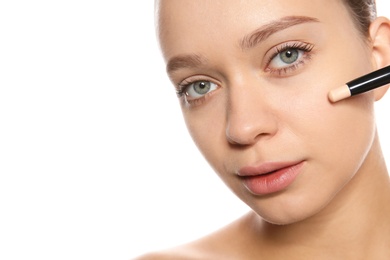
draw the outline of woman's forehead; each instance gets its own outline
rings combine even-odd
[[[257,19],[260,17],[266,20],[272,19],[275,13],[280,13],[280,15],[292,15],[297,14],[294,12],[303,12],[324,11],[330,7],[334,7],[336,3],[338,8],[344,6],[342,1],[338,0],[245,0],[247,1],[239,0],[199,0],[195,1],[191,0],[156,0],[156,10],[159,15],[162,15],[169,19],[179,17],[185,18],[189,22],[215,20],[219,18],[225,20],[227,19],[236,20],[243,16],[255,17]]]
[[[274,24],[284,26],[289,23],[279,23],[276,21],[283,21],[292,17],[305,17],[306,20],[315,20],[325,24],[328,21],[334,25],[344,22],[345,18],[349,14],[343,4],[338,0],[328,0],[325,5],[323,0],[251,0],[247,1],[229,0],[199,0],[195,1],[189,0],[159,0],[157,7],[158,30],[160,42],[164,52],[171,48],[177,49],[184,46],[187,49],[198,46],[202,42],[214,43],[219,42],[238,41],[247,35],[262,27],[270,24]],[[295,21],[303,20],[299,18]]]
[[[176,37],[175,33],[179,32],[182,33],[195,33],[204,34],[204,38],[220,31],[228,31],[232,32],[236,30],[240,32],[248,30],[254,29],[262,25],[287,16],[308,16],[318,20],[335,19],[339,16],[348,14],[344,5],[338,0],[268,0],[249,0],[245,1],[233,0],[199,0],[195,1],[189,0],[158,0],[156,6],[156,10],[159,33],[163,33],[172,35]],[[344,14],[342,8],[344,7]]]

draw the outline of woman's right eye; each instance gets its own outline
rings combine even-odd
[[[194,81],[194,82],[182,85],[182,91],[181,89],[180,93],[185,95],[187,101],[198,99],[203,97],[209,93],[217,89],[218,85],[212,82],[208,81]]]

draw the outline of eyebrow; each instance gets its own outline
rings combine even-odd
[[[196,54],[190,54],[188,55],[182,55],[176,56],[171,59],[168,61],[166,69],[168,73],[171,73],[179,69],[186,68],[190,68],[197,67],[203,64],[204,63],[206,63],[206,59]]]
[[[315,18],[304,16],[287,16],[271,22],[260,27],[242,38],[239,42],[239,46],[244,50],[252,48],[259,44],[261,42],[265,40],[273,34],[280,31],[299,24],[313,22],[319,22],[319,20]],[[187,68],[194,68],[198,67],[207,62],[205,58],[200,55],[196,54],[191,54],[187,55],[182,55],[176,56],[170,59],[167,64],[166,70],[169,74],[174,72],[180,69]]]
[[[273,21],[260,27],[249,34],[245,36],[239,41],[239,45],[243,50],[252,48],[257,45],[261,42],[265,40],[273,34],[293,26],[305,23],[315,22],[319,22],[318,18],[314,18],[305,16],[287,16],[277,20]]]

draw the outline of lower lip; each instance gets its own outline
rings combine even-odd
[[[252,193],[256,195],[264,195],[273,193],[281,191],[287,188],[291,184],[292,184],[301,171],[303,166],[304,162],[300,162],[300,163],[281,169],[269,174],[242,177],[244,178],[244,186]]]

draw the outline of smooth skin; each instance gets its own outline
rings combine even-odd
[[[218,175],[239,198],[251,207],[252,211],[228,226],[202,239],[167,251],[148,254],[139,259],[386,259],[390,259],[390,182],[375,126],[374,105],[388,91],[385,87],[332,104],[327,97],[330,90],[366,73],[390,64],[390,22],[384,18],[377,18],[371,25],[368,38],[358,31],[349,12],[340,0],[212,0],[161,0],[156,2],[159,40],[170,78],[181,94],[180,100],[183,115],[193,140]],[[262,164],[271,162],[303,162],[303,166],[295,180],[286,189],[266,195],[255,194],[246,187],[237,172],[243,167]],[[276,53],[288,45],[296,57],[289,52]],[[210,88],[196,88],[206,83]],[[255,33],[257,37],[247,37]]]

